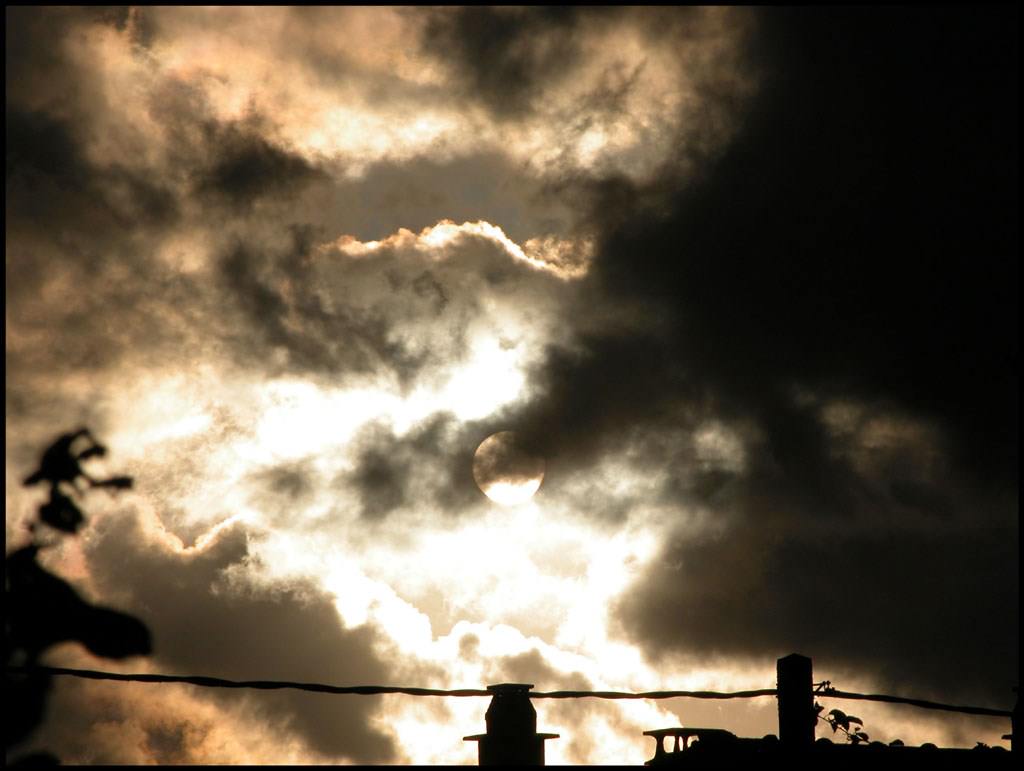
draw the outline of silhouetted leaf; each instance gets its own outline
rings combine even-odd
[[[144,624],[132,616],[107,608],[89,607],[88,612],[83,618],[77,637],[92,653],[109,658],[122,658],[134,655],[145,655],[151,652],[150,633]]]
[[[75,613],[77,605],[81,602],[70,585],[41,568],[36,561],[38,547],[32,545],[15,551],[7,557],[5,565],[6,588],[5,597],[8,643],[11,648],[25,650],[31,659],[50,645],[69,639],[65,628],[69,617]]]
[[[6,595],[8,644],[10,648],[24,650],[32,660],[48,646],[68,640],[80,640],[96,655],[116,658],[149,653],[151,649],[149,633],[145,626],[135,618],[109,609],[95,607],[82,600],[68,583],[44,570],[35,560],[39,548],[33,545],[10,554],[5,565],[7,590]]]
[[[850,723],[856,723],[862,726],[864,722],[858,717],[847,715],[846,720]]]
[[[40,506],[39,511],[40,520],[54,528],[70,533],[75,533],[84,521],[84,515],[75,503],[68,497],[64,495],[54,488],[51,492],[51,498],[49,502]]]
[[[133,478],[128,476],[120,476],[98,481],[93,483],[93,487],[109,487],[119,489],[130,489],[133,485]]]
[[[97,444],[91,447],[78,454],[78,459],[81,460],[87,459],[94,456],[103,457],[107,454],[107,447]]]
[[[849,719],[843,711],[837,709],[833,709],[828,713],[831,724],[832,723],[834,733],[837,728],[842,728],[847,731],[850,729]]]
[[[73,443],[80,437],[92,437],[87,428],[61,435],[43,454],[38,470],[25,479],[24,485],[30,485],[46,480],[55,485],[60,482],[71,482],[83,475],[78,458],[71,450]],[[91,448],[81,453],[81,457],[88,457]],[[93,441],[94,447],[99,445]]]

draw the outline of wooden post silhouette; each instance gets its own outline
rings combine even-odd
[[[544,766],[544,741],[553,738],[557,738],[558,734],[540,734],[536,733],[537,715],[528,695],[533,684],[501,684],[488,686],[487,690],[494,694],[485,715],[487,734],[468,736],[463,740],[479,742],[479,766],[499,765],[517,765]]]
[[[816,716],[813,707],[812,659],[795,653],[777,660],[777,692],[779,719],[779,736],[781,748],[786,752],[809,750],[814,744]]]

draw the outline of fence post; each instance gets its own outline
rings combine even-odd
[[[780,747],[786,751],[805,751],[814,745],[816,716],[813,707],[812,659],[795,653],[777,660],[777,689]]]

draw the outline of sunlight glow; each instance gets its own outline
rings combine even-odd
[[[255,443],[274,458],[297,458],[316,453],[332,445],[344,445],[363,424],[393,412],[398,405],[398,399],[385,391],[371,388],[347,390],[326,391],[311,383],[294,380],[280,380],[267,385],[263,397],[267,406],[256,428]]]
[[[321,453],[332,447],[342,448],[364,425],[383,420],[400,436],[435,413],[448,412],[463,421],[476,420],[491,414],[503,405],[520,398],[526,385],[524,350],[504,347],[496,337],[480,333],[472,339],[466,360],[451,365],[449,375],[438,384],[422,385],[403,397],[397,387],[384,384],[360,388],[327,390],[314,384],[296,380],[279,380],[266,385],[261,398],[264,406],[253,436],[254,450],[268,462],[274,459],[300,458]]]
[[[503,506],[515,506],[526,502],[536,493],[540,486],[542,479],[538,478],[519,483],[498,482],[490,484],[483,491],[487,497]]]
[[[434,394],[419,393],[426,401],[435,403],[435,409],[446,409],[464,421],[477,420],[493,413],[499,406],[512,402],[521,396],[526,385],[526,377],[523,368],[522,353],[515,349],[503,348],[499,339],[480,335],[471,342],[469,358],[455,369],[448,381]]]
[[[207,429],[211,422],[211,416],[198,401],[186,378],[178,374],[169,377],[149,376],[134,380],[131,390],[124,401],[117,421],[124,427],[108,434],[108,441],[127,446],[156,444],[193,435]]]

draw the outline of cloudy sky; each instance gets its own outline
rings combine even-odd
[[[135,613],[153,631],[154,655],[114,664],[69,643],[50,652],[52,664],[238,678],[454,688],[527,681],[540,689],[772,688],[776,658],[798,650],[835,686],[1009,709],[1018,675],[1018,19],[1016,10],[363,8],[7,9],[6,14],[6,533],[8,550],[24,542],[41,493],[18,484],[57,433],[87,424],[111,450],[92,470],[133,474],[133,492],[88,496],[89,527],[46,553],[46,563],[90,598]],[[35,743],[73,762],[474,762],[487,701],[253,693],[61,680]],[[685,723],[756,736],[777,731],[774,699],[733,702],[537,702],[551,763],[643,762],[652,751],[641,731]],[[999,744],[1004,721],[935,716],[908,708],[856,707],[873,738],[956,745]],[[473,480],[474,450],[502,430],[546,470],[538,492],[508,507],[488,499]]]

